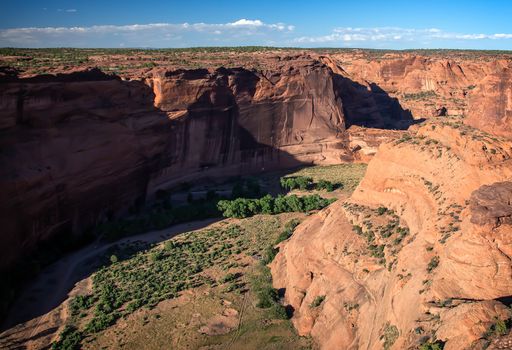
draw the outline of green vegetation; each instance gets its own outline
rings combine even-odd
[[[303,191],[308,190],[324,190],[328,192],[331,192],[339,188],[343,188],[343,185],[340,183],[333,183],[330,181],[322,179],[315,183],[314,184],[313,178],[304,176],[289,176],[285,177],[280,177],[280,184],[283,189],[290,190],[299,189]]]
[[[79,315],[82,310],[85,310],[91,307],[96,300],[93,299],[92,296],[88,295],[79,295],[75,297],[70,301],[69,306],[71,315],[74,316]]]
[[[304,191],[305,190],[311,189],[313,184],[313,179],[309,177],[301,176],[291,176],[287,177],[281,177],[280,180],[280,184],[282,188],[289,190],[299,189]]]
[[[96,231],[107,240],[114,241],[120,238],[153,230],[160,230],[175,224],[196,220],[219,217],[220,213],[217,209],[215,199],[194,201],[191,197],[188,204],[174,207],[170,205],[166,199],[160,200],[152,207],[130,217],[106,222],[101,224],[96,227]]]
[[[88,295],[79,295],[70,300],[71,322],[61,334],[58,342],[54,343],[54,348],[61,349],[65,343],[80,349],[79,342],[110,327],[119,320],[142,308],[152,309],[161,301],[178,297],[182,291],[203,286],[221,287],[222,293],[244,293],[243,272],[231,270],[236,265],[234,261],[241,257],[263,256],[249,276],[251,291],[255,295],[258,308],[264,309],[272,319],[287,319],[286,309],[280,304],[278,293],[272,286],[271,274],[266,264],[271,262],[277,252],[272,246],[290,236],[300,221],[294,218],[281,227],[279,216],[261,216],[244,220],[244,225],[219,225],[214,228],[187,233],[147,250],[141,250],[140,242],[125,244],[105,253],[104,264],[92,277],[93,285],[92,293]],[[211,269],[218,271],[227,270],[219,277]],[[116,262],[111,263],[111,256],[117,256]],[[273,252],[265,258],[268,250]]]
[[[390,323],[387,323],[384,329],[383,336],[382,334],[381,339],[385,341],[384,342],[383,346],[385,350],[389,350],[398,338],[399,336],[399,331],[398,329],[395,325],[391,325]]]
[[[432,271],[438,267],[440,260],[438,256],[434,256],[430,261],[427,266],[427,272],[431,273]]]
[[[487,339],[491,339],[490,338],[502,336],[508,333],[510,328],[511,328],[512,319],[508,318],[510,319],[503,320],[496,317],[494,322],[487,330],[484,334],[483,337]]]
[[[293,219],[286,223],[285,228],[277,238],[275,243],[276,245],[287,239],[291,237],[296,226],[298,226],[300,222],[298,219]]]
[[[413,93],[407,93],[403,94],[403,98],[406,100],[420,100],[424,99],[433,98],[437,97],[437,93],[436,95],[435,91],[421,91],[423,92]]]
[[[353,163],[351,164],[344,164],[325,166],[317,166],[304,168],[286,176],[285,178],[302,177],[310,179],[315,185],[313,189],[324,189],[329,192],[329,186],[327,182],[331,183],[334,190],[339,189],[348,194],[352,193],[359,183],[366,172],[367,164],[362,164]]]
[[[220,200],[217,205],[218,208],[222,213],[224,217],[243,218],[258,214],[277,214],[287,212],[307,212],[324,208],[335,201],[335,199],[326,199],[316,195],[310,195],[299,197],[295,195],[285,196],[280,195],[275,198],[270,195],[267,195],[259,199],[250,199],[238,198],[234,200]]]
[[[64,329],[60,334],[60,339],[56,342],[52,343],[51,350],[77,350],[82,348],[80,344],[83,338],[83,334],[79,331],[73,326],[67,325]]]
[[[270,270],[267,266],[260,264],[255,274],[251,278],[251,286],[257,297],[256,307],[264,309],[268,309],[271,317],[277,319],[289,319],[285,307],[280,303],[279,298],[278,291],[272,287],[272,278]]]
[[[377,211],[378,215],[382,216],[383,215],[388,211],[386,207],[378,207]]]
[[[362,205],[346,202],[343,206],[349,217],[359,218],[364,216],[364,220],[358,224],[353,224],[352,231],[366,240],[367,246],[365,254],[377,259],[380,265],[387,266],[390,271],[396,261],[396,257],[403,245],[403,241],[409,234],[409,228],[400,225],[400,217],[392,210],[382,206],[375,209]],[[390,263],[386,265],[386,257],[392,259]]]
[[[316,298],[311,302],[310,307],[313,308],[319,307],[324,301],[326,298],[326,296],[325,295],[321,295],[321,296],[314,297]]]
[[[444,343],[439,341],[436,341],[432,342],[427,342],[420,345],[419,350],[443,350],[444,346]]]

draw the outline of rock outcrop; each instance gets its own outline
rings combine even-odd
[[[464,125],[460,120],[450,118],[444,121],[433,121],[413,130],[395,142],[382,144],[369,164],[367,173],[348,203],[336,203],[299,225],[291,239],[280,246],[280,251],[271,266],[275,288],[285,289],[285,301],[294,311],[292,319],[300,335],[311,334],[323,349],[415,349],[422,343],[438,341],[444,342],[446,350],[482,348],[487,332],[494,323],[510,317],[508,307],[501,302],[512,294],[512,227],[509,221],[511,187],[508,181],[512,175],[511,142]],[[323,299],[320,304],[314,302],[320,295]]]
[[[0,157],[0,224],[3,229],[0,242],[4,248],[0,260],[0,268],[9,265],[24,252],[28,252],[40,242],[61,233],[79,235],[103,219],[121,215],[129,209],[139,207],[158,190],[203,177],[238,175],[305,164],[338,162],[353,159],[345,132],[345,122],[341,99],[334,85],[332,71],[322,63],[309,57],[297,56],[261,71],[238,69],[153,70],[140,79],[123,79],[97,70],[19,79],[13,74],[5,75],[0,83],[1,98],[0,105],[1,152]]]
[[[434,117],[443,117],[447,115],[463,115],[468,117],[466,123],[491,133],[507,137],[511,136],[512,90],[511,80],[512,64],[509,57],[488,57],[482,54],[470,53],[466,55],[422,55],[414,53],[404,54],[389,53],[377,57],[362,52],[358,54],[352,53],[333,54],[321,59],[341,76],[350,79],[344,83],[352,86],[347,91],[365,89],[376,93],[368,95],[360,94],[345,107],[348,125],[353,124],[372,126],[379,126],[392,123],[398,116],[402,116],[401,126],[407,119],[408,113],[416,119]],[[393,102],[396,98],[400,101],[399,105]],[[367,117],[361,118],[362,113]]]

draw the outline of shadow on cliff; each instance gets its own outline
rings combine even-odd
[[[342,99],[347,128],[353,125],[370,128],[405,130],[410,126],[424,121],[424,119],[414,119],[410,111],[402,107],[398,99],[390,96],[385,90],[375,83],[369,83],[368,87],[339,74],[334,73],[334,78],[335,86],[339,95]]]
[[[93,273],[74,277],[71,285],[61,285],[50,280],[45,267],[82,246],[81,238],[86,231],[99,223],[123,217],[132,211],[139,211],[159,188],[150,181],[164,173],[172,180],[165,184],[171,189],[185,179],[198,181],[240,175],[255,174],[268,171],[307,165],[285,151],[259,141],[240,121],[240,107],[228,81],[228,75],[242,77],[246,83],[236,92],[254,96],[259,77],[249,70],[241,69],[217,69],[215,84],[187,108],[185,118],[170,119],[166,110],[154,106],[155,95],[151,87],[140,81],[126,81],[95,69],[90,71],[22,79],[11,76],[0,82],[12,84],[20,90],[15,95],[14,127],[4,130],[4,137],[1,144],[7,148],[4,157],[19,155],[21,146],[25,150],[35,143],[53,153],[50,158],[34,158],[2,159],[7,164],[22,164],[20,168],[7,169],[12,173],[23,173],[26,167],[37,168],[46,174],[35,178],[23,177],[8,181],[2,178],[0,186],[8,190],[0,199],[0,222],[6,231],[1,240],[1,245],[10,247],[10,253],[0,261],[4,268],[2,274],[2,317],[21,288],[30,293],[39,284],[52,287],[43,295],[27,293],[30,304],[21,299],[10,308],[9,317],[2,325],[2,330],[45,314],[62,303],[76,281]],[[84,133],[90,132],[92,125],[102,132],[94,135],[95,153],[70,148],[54,147],[52,139],[84,137]],[[48,106],[47,120],[40,121],[43,110],[30,111],[24,102],[37,97],[39,92],[63,105],[62,112],[54,106]],[[51,159],[57,159],[60,164],[58,177],[52,174]],[[192,79],[204,78],[211,72],[199,70],[192,75]],[[85,189],[75,178],[77,173],[89,181]],[[73,237],[68,244],[55,243],[56,237]],[[38,199],[42,192],[48,199],[42,207]],[[54,131],[50,138],[43,137],[49,125]],[[89,85],[80,89],[77,84],[63,85],[69,82],[82,82]],[[38,248],[44,245],[52,250],[41,252]],[[37,84],[48,84],[43,92]],[[101,82],[108,85],[97,87]],[[48,177],[52,182],[43,182]],[[20,147],[18,140],[24,140]]]

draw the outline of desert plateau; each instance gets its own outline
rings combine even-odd
[[[0,349],[166,349],[457,350],[512,349],[512,50],[512,34],[507,33],[505,14],[512,8],[496,0],[484,4],[471,3],[451,25],[463,28],[467,17],[481,9],[481,35],[449,27],[443,16],[430,19],[435,29],[405,29],[397,19],[377,28],[341,26],[324,36],[306,36],[292,19],[240,20],[225,23],[192,21],[193,3],[178,5],[182,22],[139,24],[86,24],[87,12],[100,4],[79,2],[72,8],[48,3],[43,10],[30,9],[18,19],[5,17],[0,33]],[[129,2],[119,16],[156,14]],[[402,13],[416,14],[429,10],[418,4],[388,1],[403,6]],[[311,9],[311,20],[344,17]],[[299,0],[292,14],[308,11]],[[356,14],[364,4],[345,5]],[[1,6],[13,11],[23,5],[11,3]],[[486,33],[504,22],[500,32]],[[238,2],[233,12],[249,5]],[[264,1],[264,6],[283,6]]]

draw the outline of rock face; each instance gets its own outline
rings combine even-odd
[[[280,246],[280,251],[271,266],[275,287],[285,289],[285,301],[294,309],[293,322],[300,334],[311,334],[323,349],[415,349],[422,343],[436,339],[444,342],[446,350],[482,348],[486,332],[496,320],[510,317],[507,306],[499,301],[512,295],[512,227],[509,220],[512,166],[511,142],[466,126],[459,119],[450,119],[443,121],[432,121],[394,142],[382,144],[374,158],[370,162],[364,179],[347,203],[336,203],[299,225],[291,239]],[[319,306],[314,302],[320,295],[324,298]]]
[[[474,90],[469,101],[468,124],[491,133],[507,137],[512,137],[512,127],[510,121],[512,117],[512,68],[509,61],[508,63],[497,61],[493,69],[481,82]]]
[[[512,90],[511,80],[512,64],[510,59],[498,58],[494,59],[473,54],[461,57],[447,55],[446,57],[411,54],[385,54],[381,57],[374,57],[363,54],[345,53],[322,58],[333,70],[349,80],[345,84],[352,86],[352,90],[356,89],[376,92],[366,97],[362,94],[346,105],[347,124],[362,124],[380,127],[402,115],[402,126],[408,113],[416,118],[441,117],[448,115],[464,115],[468,117],[466,122],[470,125],[500,136],[511,136]],[[396,98],[400,101],[400,106],[393,103]],[[367,116],[361,119],[362,114]]]
[[[142,79],[123,80],[96,70],[51,76],[18,79],[12,75],[6,75],[0,83],[1,98],[0,119],[1,136],[0,173],[0,224],[3,228],[0,243],[9,250],[3,251],[0,260],[0,268],[9,265],[23,252],[29,251],[41,241],[60,233],[79,234],[105,218],[122,214],[130,207],[139,207],[160,188],[168,188],[193,178],[236,175],[305,164],[338,162],[353,159],[349,150],[341,98],[334,86],[332,71],[322,63],[309,57],[299,56],[264,71],[240,69],[153,71]]]
[[[500,182],[489,185],[485,185],[481,187],[472,194],[470,201],[470,206],[472,214],[471,221],[472,223],[480,225],[492,225],[496,227],[503,224],[512,224],[512,182],[506,181],[508,182]]]

